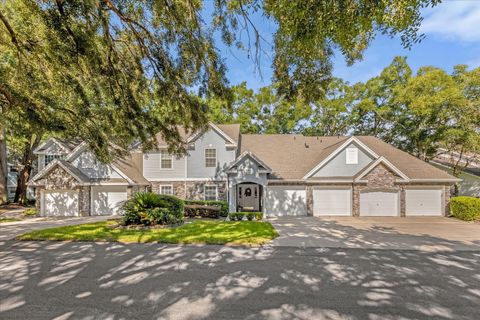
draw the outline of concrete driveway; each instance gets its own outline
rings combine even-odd
[[[273,246],[310,247],[348,248],[381,249],[399,249],[431,251],[480,250],[480,223],[469,223],[450,218],[440,217],[409,217],[405,218],[393,217],[341,217],[329,218],[307,217],[282,217],[269,220],[281,235],[272,242]]]

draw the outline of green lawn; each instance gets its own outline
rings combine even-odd
[[[20,221],[20,219],[14,218],[0,217],[0,223],[12,222],[19,221]]]
[[[232,222],[204,221],[200,220],[191,223],[187,223],[175,228],[159,228],[140,230],[117,228],[111,228],[116,222],[110,221],[54,228],[35,231],[20,236],[16,239],[23,240],[61,240],[84,241],[110,241],[130,243],[133,242],[152,242],[192,244],[190,243],[207,244],[240,244],[257,245],[265,243],[278,236],[277,232],[270,223],[251,221]]]

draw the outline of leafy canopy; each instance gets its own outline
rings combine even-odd
[[[201,19],[204,1],[196,0],[171,1],[167,0],[49,0],[45,1],[23,0],[7,0],[0,3],[0,103],[2,118],[1,126],[9,125],[9,115],[21,110],[27,114],[28,120],[45,129],[84,139],[101,158],[106,159],[111,156],[109,148],[113,143],[121,152],[135,139],[141,139],[147,149],[154,144],[153,135],[159,131],[172,147],[179,146],[180,137],[176,128],[180,124],[189,129],[202,127],[207,121],[207,106],[203,98],[219,97],[227,107],[232,99],[225,76],[225,67],[215,47],[214,34],[218,31],[226,44],[239,46],[255,52],[256,62],[265,42],[251,18],[253,13],[260,12],[277,25],[274,37],[274,89],[277,95],[295,103],[296,107],[282,105],[288,122],[273,125],[272,130],[292,128],[292,113],[298,110],[298,103],[318,101],[324,96],[331,78],[331,58],[336,49],[350,62],[358,60],[377,32],[399,36],[406,47],[422,38],[417,33],[421,20],[420,8],[437,4],[438,0],[369,1],[347,0],[306,0],[302,1],[280,0],[214,0],[213,19]],[[241,38],[245,30],[252,37]]]

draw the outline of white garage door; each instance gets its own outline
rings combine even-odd
[[[92,215],[110,215],[119,213],[119,211],[125,200],[127,200],[127,188],[124,186],[104,186],[100,187],[92,187]]]
[[[334,188],[328,189],[318,188],[313,190],[313,216],[351,216],[351,188]]]
[[[69,190],[69,191],[43,191],[42,215],[51,216],[78,216],[78,192]]]
[[[406,189],[406,216],[442,216],[442,189]]]
[[[398,192],[369,192],[365,193],[360,193],[360,216],[399,216],[399,197]]]
[[[265,211],[267,216],[303,216],[307,215],[306,198],[306,192],[305,187],[289,186],[268,186],[265,197]]]

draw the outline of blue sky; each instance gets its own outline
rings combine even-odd
[[[471,68],[480,67],[480,0],[448,0],[433,8],[423,10],[423,21],[421,31],[427,37],[420,43],[415,45],[409,50],[403,48],[399,39],[378,36],[372,43],[365,53],[363,60],[350,67],[345,64],[343,57],[339,55],[335,57],[334,75],[350,82],[364,81],[376,75],[393,60],[394,56],[407,56],[409,65],[415,70],[422,66],[429,65],[439,67],[451,73],[453,65],[462,64],[468,64]],[[263,48],[267,51],[261,55],[261,78],[254,63],[245,52],[223,46],[219,46],[222,56],[226,58],[228,69],[228,78],[231,84],[236,84],[246,81],[249,88],[256,89],[270,84],[272,72],[271,64],[272,52],[270,47],[264,43]],[[255,22],[261,33],[270,42],[271,36],[275,30],[275,26],[259,15],[255,17]]]

